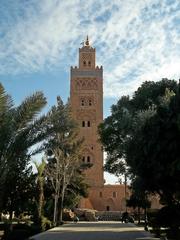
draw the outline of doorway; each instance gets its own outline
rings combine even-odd
[[[110,206],[106,206],[106,211],[110,211]]]

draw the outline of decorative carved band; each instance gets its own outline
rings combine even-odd
[[[87,70],[89,71],[85,70],[87,71],[80,70],[77,68],[71,68],[71,77],[83,77],[87,76],[88,78],[88,76],[95,77],[102,77],[102,68],[97,69],[93,70]]]
[[[92,54],[90,53],[82,53],[82,59],[85,60],[91,60],[92,58]]]
[[[83,79],[83,78],[81,79],[76,79],[75,84],[76,91],[77,90],[97,90],[98,88],[98,84],[96,79],[88,78]]]
[[[89,95],[83,96],[83,95],[79,97],[79,105],[82,107],[90,107],[95,105],[95,101],[94,96],[91,95],[87,96]]]
[[[96,121],[96,110],[92,109],[87,110],[81,109],[79,109],[78,111],[77,109],[76,118],[78,120],[92,121],[92,122]]]

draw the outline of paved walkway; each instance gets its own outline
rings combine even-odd
[[[62,226],[54,228],[46,232],[37,235],[31,238],[31,239],[36,240],[134,240],[137,238],[143,238],[147,240],[150,235],[149,233],[144,231],[142,227],[138,227],[133,224],[129,223],[128,224],[116,222],[80,222],[76,223],[72,223],[66,224]]]

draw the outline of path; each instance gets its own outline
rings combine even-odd
[[[78,224],[74,223],[66,224],[62,226],[54,228],[46,232],[37,235],[31,238],[31,239],[36,240],[134,240],[137,238],[141,238],[150,236],[150,234],[149,233],[144,231],[142,227],[138,227],[133,224],[129,223],[128,224],[116,222],[79,222]]]

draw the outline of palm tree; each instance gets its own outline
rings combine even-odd
[[[42,162],[38,164],[39,163],[35,162],[34,163],[36,167],[37,173],[36,179],[38,188],[38,219],[41,219],[41,217],[43,213],[44,197],[44,189],[45,179],[44,172],[46,165],[46,163],[44,159],[42,159]]]
[[[13,204],[15,198],[18,191],[18,185],[22,182],[24,177],[27,177],[28,173],[31,169],[28,165],[32,154],[37,151],[32,150],[31,147],[40,142],[47,136],[48,129],[47,126],[47,117],[45,116],[38,117],[38,115],[42,109],[46,104],[46,100],[41,92],[37,92],[32,95],[28,97],[18,106],[14,106],[13,102],[10,96],[7,95],[2,85],[0,83],[0,197],[0,209],[2,209],[2,204],[8,205],[9,211],[12,212],[14,207]]]

